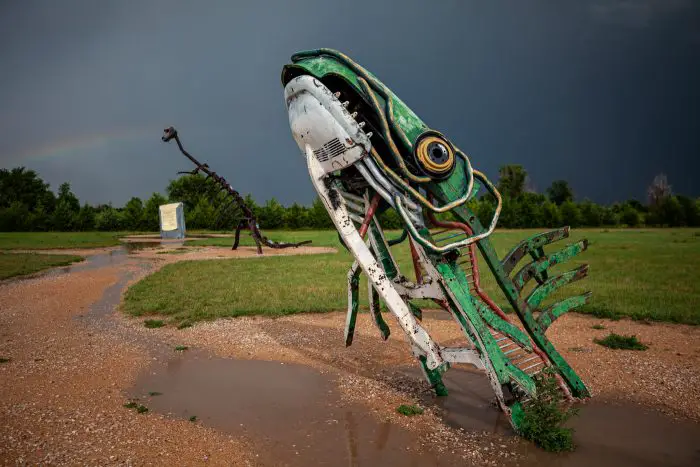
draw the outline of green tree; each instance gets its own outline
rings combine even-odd
[[[98,231],[116,231],[123,230],[123,215],[110,205],[108,206],[101,208],[95,217],[95,226]]]
[[[488,197],[483,197],[479,200],[476,214],[481,224],[488,228],[493,218],[494,213],[496,208],[495,203],[491,201]]]
[[[571,201],[565,201],[560,207],[560,212],[563,224],[572,227],[577,227],[581,225],[581,214],[579,209],[577,205]]]
[[[555,180],[546,190],[550,201],[554,202],[558,207],[562,204],[567,201],[573,201],[574,196],[573,191],[566,180]]]
[[[304,207],[295,202],[290,207],[285,210],[284,219],[284,224],[286,228],[293,229],[298,229],[310,226],[309,225],[309,216],[307,208]]]
[[[0,231],[28,231],[31,227],[30,222],[30,212],[26,204],[16,200],[8,206],[0,209]]]
[[[620,221],[629,227],[638,227],[641,223],[641,216],[639,212],[629,204],[625,204],[622,208],[620,215]]]
[[[218,191],[213,181],[200,174],[195,175],[186,175],[170,181],[166,189],[167,196],[170,202],[182,202],[184,206],[186,214],[193,209],[199,204],[201,198],[209,199],[214,198]]]
[[[60,185],[55,209],[52,216],[52,229],[59,231],[71,231],[75,229],[77,219],[80,209],[80,203],[78,199],[72,192],[69,183],[66,182]]]
[[[186,220],[186,225],[196,229],[210,229],[215,219],[214,214],[215,211],[213,207],[205,198],[201,198],[195,208],[190,212],[189,216]]]
[[[584,202],[580,203],[579,207],[581,215],[582,225],[592,227],[599,227],[602,223],[602,213],[600,207],[596,204],[588,200],[584,200]]]
[[[524,191],[527,178],[527,173],[521,165],[504,165],[499,168],[499,175],[498,190],[504,198],[515,199],[519,197]]]
[[[543,195],[535,193],[524,192],[518,202],[518,215],[519,219],[517,225],[522,228],[532,228],[541,227],[543,224],[543,218],[542,205],[547,201]]]
[[[554,203],[549,201],[542,204],[541,212],[542,218],[542,226],[552,228],[560,227],[562,223],[561,217],[558,206]]]
[[[680,195],[675,196],[681,207],[683,212],[683,216],[684,224],[691,227],[695,227],[700,226],[700,206],[698,205],[698,201],[692,199],[686,196]]]
[[[260,227],[264,229],[278,229],[284,227],[285,217],[285,208],[273,197],[260,209],[260,213],[258,217],[259,221]]]
[[[328,229],[333,228],[333,223],[321,199],[317,196],[314,200],[311,207],[309,211],[309,221],[310,227],[317,229]]]
[[[124,227],[129,230],[136,231],[142,230],[144,227],[144,206],[142,200],[137,197],[132,197],[126,204],[123,211],[123,215]]]
[[[155,232],[160,230],[160,224],[159,205],[167,204],[167,200],[161,193],[154,192],[148,200],[146,201],[143,214],[143,227],[146,231]]]
[[[5,208],[16,202],[23,204],[32,212],[40,203],[43,207],[43,210],[49,213],[53,211],[55,206],[55,196],[49,189],[49,185],[42,180],[35,171],[26,169],[25,167],[18,167],[10,170],[6,169],[0,169],[0,208]]]
[[[605,226],[617,226],[619,222],[619,217],[617,213],[610,207],[603,206],[600,208],[601,214],[601,224]]]
[[[76,219],[76,230],[81,231],[90,231],[95,230],[95,224],[96,210],[91,206],[84,204],[80,209]]]

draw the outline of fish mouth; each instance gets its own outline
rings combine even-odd
[[[308,74],[303,74],[290,79],[285,86],[284,91],[290,126],[294,138],[303,153],[310,147],[325,173],[345,169],[366,156],[371,148],[370,135],[362,130],[366,123],[355,120],[359,113],[348,111],[349,101],[340,102],[340,92],[333,92],[318,79]]]
[[[283,67],[281,77],[282,84],[286,88],[292,80],[301,76],[309,76],[314,78],[329,90],[340,102],[344,104],[347,111],[362,128],[363,132],[369,136],[372,148],[380,155],[390,154],[390,150],[382,132],[380,119],[365,96],[360,93],[345,77],[335,73],[327,73],[322,76],[316,76],[310,73],[306,69],[294,64],[288,64]],[[393,169],[399,169],[393,158],[384,158],[386,165]],[[412,158],[410,153],[401,154],[403,158],[410,166]]]

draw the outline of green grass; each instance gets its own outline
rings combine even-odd
[[[0,280],[18,276],[32,274],[52,267],[63,266],[82,261],[83,257],[72,255],[54,255],[30,253],[4,253],[0,252]]]
[[[554,452],[573,451],[575,447],[573,440],[573,429],[564,427],[564,423],[579,412],[576,408],[568,407],[564,404],[563,393],[559,390],[557,380],[546,370],[535,377],[537,396],[524,407],[522,420],[519,425],[519,430],[523,437],[531,441],[546,451]]]
[[[401,405],[395,410],[399,413],[406,416],[410,416],[419,415],[423,413],[424,411],[423,409],[414,405]]]
[[[106,247],[119,245],[119,238],[129,233],[123,232],[0,232],[0,250],[8,250],[17,249],[24,250],[89,248]]]
[[[306,246],[325,246],[338,247],[339,245],[337,231],[302,230],[298,231],[271,231],[263,230],[263,234],[273,241],[295,243],[308,240],[313,242]],[[186,240],[186,246],[218,246],[231,248],[234,240],[232,235],[228,237],[217,237],[207,238],[200,240]],[[256,246],[249,232],[242,231],[240,237],[240,246]],[[195,236],[194,233],[189,235]]]
[[[601,324],[596,324],[592,326],[591,327],[591,328],[597,330],[601,330],[605,329],[605,326]]]
[[[636,336],[632,335],[628,336],[624,336],[613,333],[611,333],[603,339],[594,338],[593,341],[598,344],[612,349],[629,350],[638,350],[642,351],[648,349],[648,346],[640,342]]]
[[[188,350],[188,346],[184,346],[180,345],[175,347],[175,351],[183,351]]]
[[[285,241],[312,239],[314,246],[331,246],[338,249],[338,254],[251,258],[183,262],[168,265],[131,287],[125,295],[124,311],[135,316],[162,315],[174,323],[187,323],[224,317],[260,314],[274,316],[303,312],[323,312],[346,309],[346,274],[353,257],[338,243],[336,231],[310,231],[290,232],[265,232],[272,240]],[[628,230],[574,229],[570,238],[546,247],[547,252],[553,252],[583,238],[589,238],[590,248],[575,258],[552,269],[550,275],[563,272],[585,263],[590,265],[589,278],[565,286],[542,306],[591,289],[594,298],[579,311],[603,318],[614,319],[629,317],[637,320],[700,324],[700,274],[696,271],[700,259],[700,237],[698,229],[632,229]],[[500,258],[521,240],[543,230],[497,231],[491,238]],[[509,307],[488,268],[481,260],[482,285],[498,304],[508,311]],[[405,243],[391,248],[402,271],[408,278],[413,275],[408,247]],[[231,238],[210,238],[200,242],[231,248]],[[366,282],[363,274],[360,287],[361,305],[366,310]],[[536,281],[532,281],[522,295],[526,296]],[[250,245],[250,236],[244,235],[241,239]],[[389,232],[386,237],[394,238],[399,232]],[[422,302],[422,306],[437,306],[429,302]],[[687,241],[673,243],[674,238]],[[515,270],[525,265],[524,260]]]
[[[164,326],[165,324],[163,320],[162,320],[149,319],[144,321],[144,326],[147,328],[159,328]]]

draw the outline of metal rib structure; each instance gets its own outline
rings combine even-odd
[[[232,249],[234,250],[238,248],[240,237],[240,232],[245,229],[249,230],[256,244],[258,254],[263,255],[262,245],[272,248],[279,249],[297,247],[311,243],[311,240],[295,243],[276,242],[268,239],[260,230],[258,223],[254,214],[237,191],[222,177],[215,172],[209,169],[208,165],[201,163],[184,149],[179,137],[178,133],[173,127],[165,128],[161,141],[168,142],[174,139],[181,153],[188,158],[196,167],[193,172],[187,172],[194,175],[200,171],[206,174],[207,178],[211,178],[217,185],[220,191],[225,191],[231,199],[227,208],[233,204],[239,207],[243,213],[243,217],[239,222],[235,231],[235,237]]]

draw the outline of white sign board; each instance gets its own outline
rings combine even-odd
[[[173,231],[178,229],[178,216],[177,209],[180,203],[173,203],[169,204],[159,206],[160,212],[161,226],[161,230],[166,231]]]

